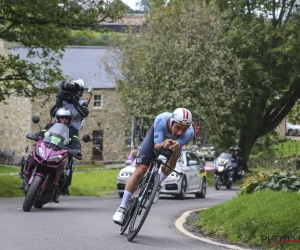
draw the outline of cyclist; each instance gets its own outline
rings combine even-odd
[[[192,115],[190,111],[184,108],[176,108],[173,113],[165,112],[158,115],[155,119],[154,123],[149,130],[139,149],[136,161],[136,165],[134,173],[129,178],[126,184],[121,204],[113,216],[113,221],[117,224],[121,225],[127,208],[128,201],[136,189],[138,184],[145,174],[151,162],[149,159],[154,159],[155,157],[154,149],[167,149],[172,151],[173,153],[167,164],[174,169],[176,165],[176,163],[180,156],[182,147],[192,139],[194,135],[194,131],[192,125]],[[166,167],[162,165],[160,175],[160,184],[165,180],[172,171]],[[159,193],[160,185],[154,199],[153,204],[157,202],[159,198]]]

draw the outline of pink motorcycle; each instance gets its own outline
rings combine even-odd
[[[30,154],[22,166],[22,169],[20,174],[23,179],[25,184],[23,190],[25,194],[25,198],[23,204],[23,211],[30,211],[33,205],[36,208],[42,208],[44,204],[54,201],[52,200],[57,191],[59,193],[66,184],[72,163],[72,157],[81,160],[83,156],[80,151],[69,147],[69,128],[63,124],[59,123],[56,123],[45,133],[43,138],[37,133],[29,133],[26,137],[37,142],[34,149]],[[86,142],[90,141],[90,136],[84,135],[82,140]],[[39,117],[35,116],[32,120],[35,124],[39,122]],[[28,147],[27,145],[26,151],[28,151]]]

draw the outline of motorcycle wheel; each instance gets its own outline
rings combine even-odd
[[[220,179],[218,178],[216,178],[215,189],[218,190],[220,189],[221,185]]]
[[[40,201],[35,201],[34,204],[34,208],[42,208],[44,204]]]
[[[33,180],[31,184],[25,197],[25,199],[23,203],[23,211],[27,211],[26,212],[30,211],[35,200],[37,194],[42,183],[43,179],[43,178],[37,175],[36,175]]]
[[[232,182],[231,182],[227,184],[226,183],[226,188],[229,189],[233,188],[232,187]]]

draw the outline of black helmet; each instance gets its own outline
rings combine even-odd
[[[230,147],[229,150],[230,153],[234,151],[235,151],[234,147]]]
[[[241,149],[239,147],[235,147],[234,150],[235,151],[241,152]]]

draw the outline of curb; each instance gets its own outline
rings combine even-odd
[[[209,239],[207,238],[197,236],[190,232],[185,229],[184,226],[183,226],[186,221],[186,219],[190,214],[191,213],[196,211],[200,211],[209,208],[204,208],[200,209],[190,210],[185,212],[177,219],[175,223],[175,227],[181,232],[186,235],[190,237],[207,243],[219,246],[225,247],[230,249],[239,250],[252,250],[248,248],[243,248],[238,246],[220,243]]]

